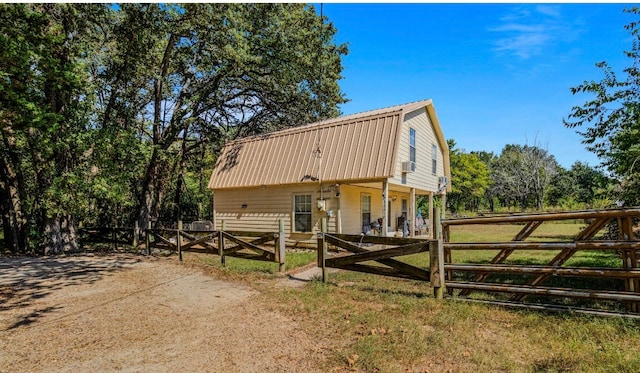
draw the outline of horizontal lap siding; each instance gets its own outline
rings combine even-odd
[[[437,191],[438,187],[438,177],[444,175],[443,158],[442,150],[440,146],[434,130],[425,109],[422,108],[405,115],[400,138],[400,143],[396,165],[396,172],[392,182],[396,184],[402,184],[402,162],[409,161],[410,155],[409,136],[410,128],[416,129],[416,171],[412,173],[406,173],[406,186],[426,190]],[[438,155],[437,160],[437,171],[435,175],[432,172],[432,145],[436,145]]]
[[[227,189],[214,191],[214,204],[216,229],[221,228],[223,219],[227,230],[255,231],[260,232],[273,232],[278,230],[279,219],[283,219],[285,231],[289,237],[292,232],[291,218],[293,211],[293,196],[297,194],[312,194],[312,218],[314,232],[319,231],[320,227],[320,220],[327,214],[317,209],[317,201],[320,197],[319,185],[314,185],[285,186],[258,188]],[[331,209],[337,213],[337,200],[333,194],[326,194],[324,197],[326,201],[327,210]],[[328,228],[331,233],[336,231],[336,213],[333,217],[328,219]],[[309,234],[304,234],[294,233],[295,236],[312,236]],[[325,191],[329,187],[325,186]],[[246,208],[241,207],[246,204]]]
[[[366,188],[353,186],[343,185],[341,188],[341,206],[343,234],[358,234],[362,233],[362,222],[361,197],[363,193],[371,195],[371,220],[374,221],[382,217],[382,193],[381,189]],[[396,224],[397,217],[401,216],[402,210],[402,198],[407,199],[409,205],[409,194],[402,193],[390,192],[390,196],[397,196],[396,201],[392,201],[391,206],[391,230],[397,230]],[[408,211],[411,208],[407,205]]]

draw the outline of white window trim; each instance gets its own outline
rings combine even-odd
[[[432,145],[432,163],[431,167],[432,171],[432,174],[435,175],[437,174],[437,166],[438,156],[437,158],[438,153],[438,149],[437,145],[433,144]],[[434,163],[435,161],[435,165]]]
[[[294,233],[312,233],[314,228],[313,217],[314,219],[313,198],[313,193],[306,193],[302,192],[300,193],[293,193],[292,198],[292,212],[291,231]],[[296,229],[296,217],[297,213],[296,208],[296,196],[309,196],[310,202],[310,210],[308,214],[311,216],[310,223],[310,231],[301,231]]]
[[[360,213],[361,227],[359,228],[363,229],[365,224],[362,218],[365,212],[363,209],[362,201],[365,196],[369,198],[369,212],[368,210],[369,216],[369,224],[372,223],[372,201],[371,194],[369,193],[361,193],[360,196]]]
[[[409,127],[409,161],[414,161],[412,162],[417,163],[417,131],[413,128]],[[412,130],[414,134],[414,144],[412,147],[411,143],[411,134]],[[413,147],[414,153],[414,157],[415,158],[411,159],[411,150]]]

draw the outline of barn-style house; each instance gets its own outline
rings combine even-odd
[[[431,203],[434,195],[450,191],[449,151],[431,99],[351,115],[229,142],[223,148],[215,166],[208,186],[214,193],[214,229],[220,229],[223,220],[227,230],[263,231],[269,232],[278,231],[279,221],[283,220],[288,240],[302,242],[315,239],[315,233],[319,231],[321,218],[327,217],[328,232],[350,234],[407,235],[426,234],[421,221],[433,221],[427,210],[419,217],[416,207],[416,196],[427,195]]]

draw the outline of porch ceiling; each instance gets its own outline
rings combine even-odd
[[[365,188],[369,188],[378,190],[382,190],[382,180],[377,182],[370,182],[350,183],[346,183],[341,185],[350,185]],[[391,192],[405,193],[409,194],[411,189],[409,186],[389,183],[388,188],[390,193]],[[426,189],[415,188],[416,195],[428,195],[434,192]]]

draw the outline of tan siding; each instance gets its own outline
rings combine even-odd
[[[227,190],[219,190],[215,192],[214,200],[216,215],[215,223],[217,228],[221,227],[223,219],[228,230],[236,230],[274,232],[278,230],[279,219],[283,219],[286,233],[290,235],[293,231],[292,227],[293,199],[295,194],[312,194],[312,221],[314,225],[312,234],[320,229],[320,219],[327,214],[317,209],[317,201],[320,197],[319,186],[315,185],[308,185],[281,187],[253,188],[247,188]],[[326,194],[325,198],[327,207],[337,213],[337,199],[334,194]],[[328,219],[329,232],[336,232],[336,213],[333,217]],[[248,206],[242,209],[243,204]]]
[[[362,231],[362,223],[361,194],[367,194],[371,195],[371,220],[374,221],[382,217],[382,195],[381,190],[377,189],[352,186],[342,186],[341,191],[342,221],[343,234],[360,234]],[[396,201],[392,201],[391,206],[391,231],[395,232],[397,229],[397,219],[402,213],[402,198],[409,200],[409,193],[389,192],[390,196],[397,196]],[[410,210],[408,205],[408,211]]]
[[[396,173],[392,182],[396,184],[402,184],[402,162],[408,161],[410,153],[409,134],[410,128],[416,129],[416,172],[406,174],[406,186],[424,190],[437,191],[438,185],[438,177],[444,175],[443,160],[444,156],[433,126],[424,108],[412,112],[407,114],[403,123],[397,162],[395,167]],[[436,145],[438,150],[437,171],[435,175],[432,172],[432,145]]]

